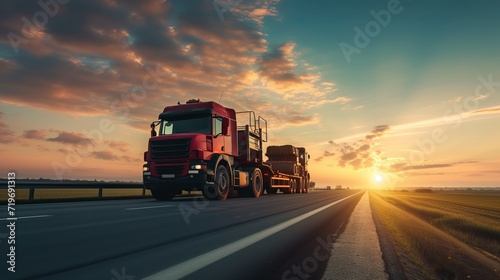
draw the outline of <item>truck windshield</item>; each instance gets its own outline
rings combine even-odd
[[[210,134],[212,126],[212,119],[209,115],[204,117],[202,117],[183,119],[165,120],[161,120],[160,129],[160,135],[176,134],[183,133],[197,133]]]

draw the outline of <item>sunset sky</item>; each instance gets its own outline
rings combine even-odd
[[[431,186],[442,187],[500,187],[500,2],[495,0],[454,1],[280,0],[186,1],[41,0],[48,5],[42,8],[36,1],[10,0],[0,3],[0,169],[7,178],[7,171],[16,171],[18,178],[54,178],[140,181],[143,161],[149,135],[149,123],[157,118],[163,107],[196,98],[206,101],[217,101],[238,111],[252,110],[269,121],[269,145],[291,144],[305,147],[311,152],[310,173],[318,186],[342,184],[347,187]]]

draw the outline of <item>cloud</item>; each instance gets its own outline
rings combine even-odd
[[[383,136],[390,128],[390,126],[388,125],[380,125],[373,128],[375,129],[371,131],[371,134],[366,135],[366,139],[369,140]]]
[[[334,145],[339,155],[338,160],[338,165],[342,167],[351,167],[355,170],[364,169],[377,168],[381,170],[387,170],[391,169],[386,165],[390,165],[395,159],[389,159],[383,155],[383,153],[378,149],[374,151],[371,149],[377,146],[372,141],[373,139],[384,136],[391,128],[389,125],[380,125],[375,127],[369,134],[359,134],[357,140],[353,137],[349,138],[355,142],[337,144],[333,141],[329,141],[329,144]]]
[[[370,145],[369,144],[366,144],[362,145],[362,146],[358,148],[358,152],[362,151],[366,151],[370,149]]]
[[[472,114],[500,114],[500,107],[489,107],[491,108],[487,108],[473,111]]]
[[[317,123],[319,118],[306,112],[314,107],[348,103],[351,99],[345,96],[335,96],[335,83],[321,80],[320,74],[306,62],[298,59],[300,53],[295,42],[287,42],[270,49],[263,26],[263,18],[279,16],[276,6],[280,1],[274,0],[244,1],[224,13],[224,20],[220,20],[212,1],[173,0],[123,1],[104,1],[90,0],[69,3],[60,7],[60,12],[49,19],[44,29],[35,30],[37,35],[19,45],[18,52],[14,53],[7,36],[0,37],[0,52],[9,54],[0,61],[0,83],[2,87],[2,102],[80,116],[113,116],[125,121],[131,127],[140,127],[151,118],[152,112],[159,112],[164,106],[195,97],[204,100],[217,100],[224,90],[223,103],[237,105],[235,109],[242,109],[247,106],[265,113],[274,112],[270,120],[284,127]],[[36,1],[19,0],[6,3],[0,14],[0,31],[4,34],[11,32],[23,35],[21,17],[31,18],[40,8]],[[145,90],[144,81],[148,81],[149,88]],[[261,105],[268,100],[272,100],[269,105]]]
[[[69,149],[65,148],[60,148],[56,151],[58,151],[64,154],[69,154],[71,151]]]
[[[401,172],[411,170],[418,170],[429,169],[442,168],[451,167],[456,165],[465,164],[474,164],[479,162],[477,161],[461,161],[463,162],[442,163],[435,164],[415,165],[407,165],[407,163],[397,163],[390,166],[388,170],[390,172]]]
[[[359,158],[356,159],[348,163],[355,169],[353,170],[357,170],[361,168],[362,166],[363,160]]]
[[[3,119],[4,113],[2,112],[0,112],[0,143],[2,144],[6,144],[14,142],[16,139],[16,137],[14,135],[14,131],[9,128],[8,125],[1,121],[2,117]]]
[[[122,141],[106,140],[105,139],[105,143],[111,148],[116,149],[124,153],[129,151],[130,149],[130,144],[126,142]]]
[[[91,154],[96,158],[106,160],[115,160],[119,158],[113,153],[109,151],[95,151]]]
[[[88,146],[93,145],[93,140],[90,138],[85,137],[83,134],[74,132],[58,131],[54,131],[59,134],[58,135],[58,136],[52,138],[48,138],[46,139],[47,141],[63,143],[63,144],[67,144],[75,146]]]
[[[329,151],[324,151],[323,155],[325,156],[323,157],[330,157],[335,155],[336,154]]]
[[[344,161],[348,161],[352,160],[356,158],[358,154],[355,152],[350,152],[348,153],[347,153],[343,155],[342,154],[341,160]]]
[[[92,152],[92,156],[95,158],[103,160],[112,161],[116,161],[120,162],[121,161],[132,162],[136,162],[142,160],[142,158],[137,157],[137,158],[127,155],[119,155],[107,150],[99,150],[101,151],[96,151]]]
[[[44,130],[25,130],[23,134],[23,137],[29,139],[45,140],[46,135],[46,131]]]
[[[403,170],[428,169],[438,168],[449,167],[453,165],[454,164],[430,164],[426,165],[421,165],[409,166],[405,166]]]
[[[265,54],[260,62],[260,72],[261,76],[279,85],[290,86],[294,86],[302,84],[304,82],[300,76],[295,73],[295,68],[297,65],[293,59],[294,53],[295,44],[290,42],[279,46],[269,53]]]
[[[410,176],[433,176],[440,175],[438,176],[446,175],[449,173],[433,172],[408,172],[407,175]],[[483,175],[484,177],[484,174]]]
[[[143,159],[140,157],[134,157],[136,158],[127,155],[123,155],[119,158],[122,160],[129,162],[141,162]]]

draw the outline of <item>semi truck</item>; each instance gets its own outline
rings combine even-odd
[[[265,191],[270,195],[280,190],[284,193],[306,193],[309,185],[310,175],[307,169],[307,163],[310,157],[305,148],[288,145],[268,147],[266,153],[269,160],[263,161],[263,143],[267,142],[267,122],[264,118],[256,116],[254,111],[235,112],[235,110],[212,101],[206,102],[192,99],[185,103],[165,107],[158,120],[151,123],[151,136],[148,143],[148,150],[144,153],[143,180],[145,188],[150,190],[156,200],[170,200],[183,191],[201,191],[206,198],[213,200],[225,200],[234,189],[240,196],[260,197]]]

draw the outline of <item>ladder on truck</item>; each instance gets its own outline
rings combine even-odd
[[[238,137],[238,153],[240,158],[244,158],[249,163],[263,163],[263,159],[262,155],[263,151],[263,142],[267,142],[267,120],[266,120],[260,116],[256,118],[254,111],[243,111],[236,113]]]

